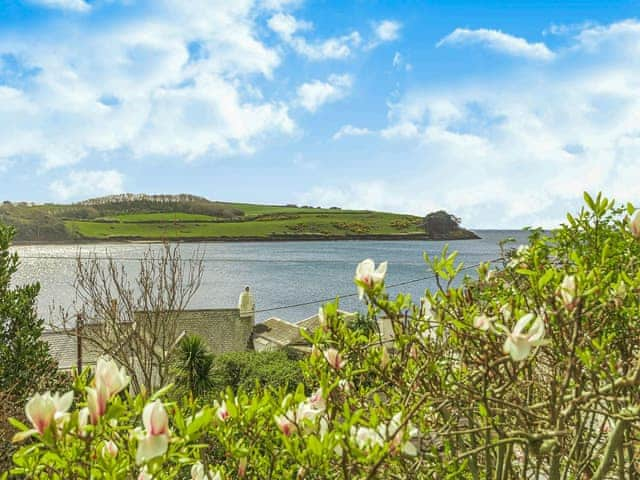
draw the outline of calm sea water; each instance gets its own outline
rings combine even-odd
[[[385,260],[389,262],[386,284],[394,284],[429,276],[430,272],[423,260],[423,252],[433,255],[440,252],[445,244],[459,252],[459,260],[468,266],[496,258],[499,253],[498,241],[511,236],[516,239],[515,245],[526,243],[528,233],[521,231],[485,231],[477,232],[483,239],[451,242],[394,241],[265,242],[181,244],[182,258],[190,258],[198,248],[205,255],[205,270],[202,285],[191,303],[190,308],[216,308],[236,306],[238,296],[245,285],[250,285],[254,293],[257,311],[356,293],[353,277],[357,263],[368,256],[378,262]],[[21,265],[15,279],[16,283],[40,282],[41,288],[38,308],[41,315],[48,320],[52,302],[68,308],[74,300],[73,281],[76,255],[94,253],[100,256],[109,254],[121,260],[132,276],[138,269],[136,260],[149,246],[147,244],[115,244],[19,246],[15,249],[21,257]],[[315,314],[321,302],[309,305],[257,313],[258,322],[274,316],[294,322]],[[390,293],[409,292],[416,300],[427,289],[435,288],[434,280],[426,280],[391,289]],[[356,297],[341,299],[341,308],[354,311],[361,306]]]

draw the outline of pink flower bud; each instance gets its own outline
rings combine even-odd
[[[242,478],[244,478],[246,474],[247,464],[247,459],[248,458],[244,457],[240,459],[238,467],[238,476]]]
[[[161,401],[156,399],[154,402],[146,405],[143,411],[143,423],[148,434],[152,436],[162,435],[168,433],[168,415]]]
[[[117,456],[119,450],[117,446],[113,441],[110,440],[104,443],[102,450],[102,456],[105,457],[109,457],[113,458]]]
[[[106,412],[107,407],[107,403],[109,399],[108,392],[104,384],[98,383],[95,388],[88,387],[86,388],[87,394],[87,405],[90,413],[91,423],[95,425]]]
[[[229,412],[227,408],[226,403],[224,400],[218,409],[217,408],[216,414],[217,418],[218,418],[222,421],[226,421],[230,416]]]
[[[637,239],[640,239],[640,210],[637,210],[630,223],[631,232],[633,236]]]
[[[296,427],[294,423],[285,415],[278,415],[280,416],[275,416],[275,420],[277,425],[280,430],[285,436],[289,436],[296,431]]]

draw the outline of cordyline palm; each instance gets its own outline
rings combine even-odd
[[[213,355],[209,351],[206,344],[203,339],[196,335],[190,335],[182,339],[178,344],[174,364],[176,379],[176,384],[188,390],[192,397],[202,395],[212,388],[211,373],[213,362]]]

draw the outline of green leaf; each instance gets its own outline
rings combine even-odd
[[[589,194],[589,193],[585,191],[583,195],[585,202],[591,210],[595,212],[596,210],[596,205],[593,199]]]

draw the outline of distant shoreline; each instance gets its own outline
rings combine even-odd
[[[392,240],[407,241],[442,241],[475,240],[482,239],[472,231],[466,231],[464,237],[444,237],[434,238],[428,235],[416,234],[391,234],[369,235],[278,235],[267,237],[252,237],[248,236],[236,237],[185,237],[161,239],[154,239],[139,237],[114,237],[99,239],[86,238],[75,240],[14,241],[13,246],[48,245],[70,245],[116,243],[129,244],[159,244],[165,241],[180,243],[197,243],[210,242],[215,243],[270,242],[287,242],[350,241],[388,241]]]

